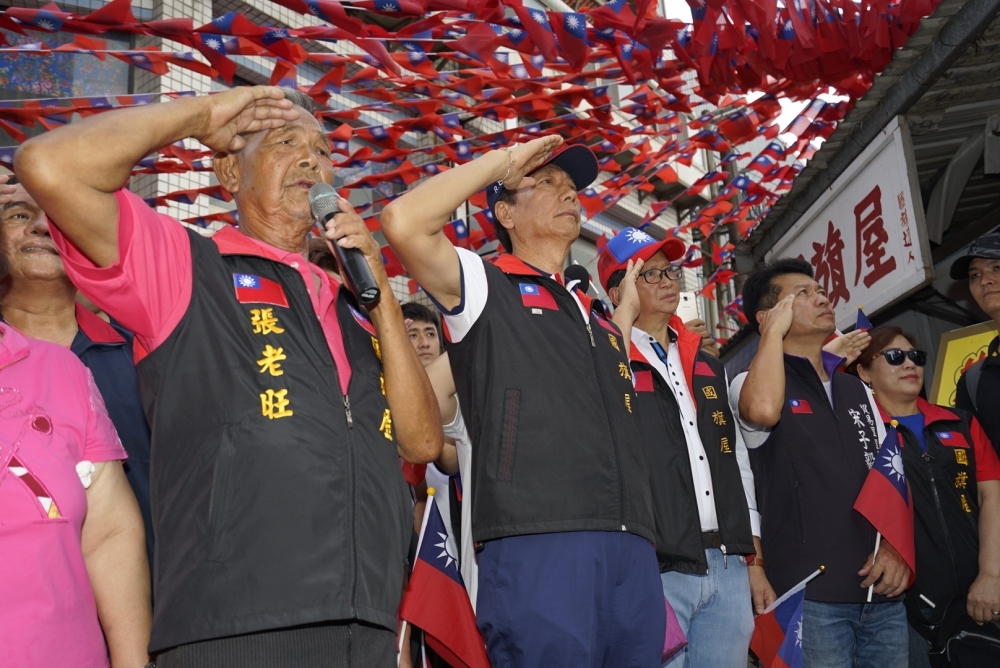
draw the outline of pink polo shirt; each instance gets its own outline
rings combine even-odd
[[[126,458],[92,376],[72,352],[54,344],[26,338],[10,326],[0,322],[0,534],[0,563],[5,574],[0,580],[0,665],[22,668],[61,666],[91,668],[108,667],[107,652],[81,547],[81,529],[87,510],[86,492],[75,467],[80,461],[103,462]]]
[[[151,352],[168,337],[184,316],[190,302],[193,287],[192,258],[188,233],[176,220],[153,210],[138,196],[122,188],[115,193],[118,209],[118,262],[107,268],[98,267],[66,239],[54,225],[49,226],[52,237],[62,255],[66,270],[73,283],[98,306],[135,335],[142,347]],[[301,254],[282,250],[247,236],[232,228],[224,228],[212,237],[222,253],[247,253],[275,260],[296,269],[301,276],[337,367],[342,393],[347,393],[351,372],[336,314],[335,294],[340,285],[317,266],[306,261]],[[315,291],[313,276],[320,278],[320,292]]]

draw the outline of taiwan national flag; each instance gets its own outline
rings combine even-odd
[[[792,414],[812,414],[812,410],[808,401],[803,399],[790,399],[789,403]]]
[[[233,274],[235,291],[237,299],[240,303],[265,303],[287,308],[289,305],[282,286],[278,283],[272,280],[254,275],[238,273]]]
[[[871,330],[873,326],[866,314],[863,311],[861,307],[858,307],[857,319],[856,324],[856,329],[866,331]]]
[[[937,437],[943,445],[963,447],[967,448],[970,447],[964,435],[960,432],[950,431],[944,432],[936,432]]]
[[[914,519],[913,506],[904,471],[900,440],[896,427],[898,423],[892,420],[877,455],[854,505],[854,509],[861,513],[904,559],[912,572],[908,584],[912,585],[915,575]]]
[[[417,556],[399,612],[400,617],[425,632],[426,643],[454,668],[490,668],[485,646],[476,624],[475,614],[459,570],[457,546],[441,516],[433,490],[428,490],[429,495],[417,548]]]
[[[551,309],[552,310],[558,310],[558,307],[553,296],[545,287],[531,283],[520,283],[519,287],[523,306],[527,307]]]
[[[755,629],[749,646],[764,668],[801,668],[804,664],[804,657],[802,645],[802,627],[805,590],[805,580],[793,589],[790,596],[773,610],[755,618]]]

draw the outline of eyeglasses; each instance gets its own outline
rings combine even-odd
[[[922,367],[926,364],[927,358],[927,352],[919,350],[914,350],[904,351],[900,349],[888,349],[878,353],[875,357],[884,356],[887,363],[892,366],[898,366],[903,364],[905,358],[909,358],[916,366]]]
[[[679,280],[681,275],[681,267],[677,266],[671,266],[665,269],[650,269],[642,272],[640,275],[648,284],[657,284],[662,281],[665,276],[675,281]]]

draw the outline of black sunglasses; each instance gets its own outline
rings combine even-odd
[[[888,364],[894,366],[898,366],[903,364],[905,358],[909,358],[916,366],[922,367],[926,364],[927,358],[927,352],[919,350],[914,350],[904,351],[900,349],[887,349],[877,354],[876,357],[880,356],[884,356]]]

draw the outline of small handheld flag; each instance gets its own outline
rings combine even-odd
[[[873,328],[872,324],[859,305],[857,316],[856,329],[860,330],[867,331]]]
[[[898,422],[892,419],[884,440],[869,471],[853,508],[861,513],[904,559],[911,571],[909,586],[915,578],[915,555],[913,506],[904,471],[900,439],[897,430]]]
[[[428,488],[428,497],[417,549],[417,555],[410,580],[399,610],[399,617],[423,630],[427,644],[454,668],[490,668],[485,646],[476,624],[475,615],[459,569],[457,547],[438,510],[433,488]]]
[[[755,629],[749,646],[764,668],[801,668],[804,664],[804,655],[802,647],[802,624],[806,584],[825,571],[825,566],[820,566],[817,570],[786,592],[755,619]]]

